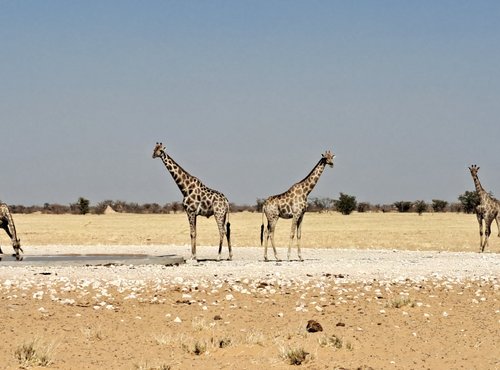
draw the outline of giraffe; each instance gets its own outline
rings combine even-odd
[[[334,164],[332,159],[336,156],[327,150],[325,153],[309,174],[301,181],[295,184],[284,193],[268,197],[262,206],[261,247],[264,239],[264,213],[267,219],[267,228],[265,234],[264,260],[267,261],[267,250],[269,238],[271,241],[275,259],[278,260],[277,254],[274,242],[274,234],[276,225],[279,218],[292,219],[292,223],[287,257],[290,261],[291,248],[296,231],[297,233],[297,240],[298,258],[302,261],[301,251],[300,246],[302,221],[307,207],[307,198],[311,191],[312,191],[324,170],[327,164],[332,168]]]
[[[4,229],[11,240],[13,248],[15,253],[14,255],[19,261],[20,257],[20,252],[24,252],[20,245],[20,241],[17,237],[16,229],[14,223],[11,213],[8,207],[5,203],[0,203],[0,228]],[[0,248],[0,254],[3,254],[1,247]]]
[[[475,186],[475,187],[480,199],[480,203],[476,208],[476,214],[479,225],[480,243],[480,252],[483,252],[488,244],[488,240],[491,233],[491,225],[494,219],[497,223],[497,227],[499,226],[500,218],[500,202],[485,191],[480,182],[477,174],[480,168],[476,164],[469,167]],[[485,229],[484,233],[485,237],[483,242],[483,219]],[[499,232],[498,236],[500,236],[500,228]]]
[[[162,143],[156,143],[153,153],[153,158],[161,158],[165,166],[172,176],[184,197],[182,204],[187,214],[190,227],[191,247],[191,259],[196,261],[196,220],[197,216],[205,216],[208,218],[214,215],[219,231],[220,240],[219,241],[218,260],[220,260],[223,241],[224,237],[227,238],[229,254],[229,260],[232,260],[232,251],[230,239],[229,203],[226,197],[221,193],[207,187],[197,178],[191,175],[180,166],[165,152],[166,148]]]

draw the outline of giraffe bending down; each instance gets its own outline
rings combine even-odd
[[[480,252],[483,252],[488,244],[488,240],[491,233],[491,225],[494,219],[499,227],[500,217],[500,202],[485,191],[480,182],[477,174],[480,168],[476,164],[469,167],[475,186],[475,187],[480,199],[480,203],[476,208],[476,214],[479,225],[480,241]],[[483,219],[484,223],[484,241],[483,238]],[[500,227],[499,232],[498,236],[500,236]]]
[[[267,219],[267,228],[265,234],[264,261],[268,261],[267,254],[268,242],[271,238],[271,243],[274,253],[275,259],[278,260],[277,254],[274,242],[274,234],[276,225],[279,218],[292,219],[292,223],[287,257],[290,261],[290,254],[295,232],[297,232],[297,240],[298,258],[302,261],[300,245],[301,237],[301,228],[303,217],[307,208],[307,197],[315,186],[324,170],[326,165],[333,167],[333,160],[335,156],[328,150],[322,157],[310,173],[301,181],[295,184],[288,190],[282,194],[271,196],[265,200],[262,210],[261,243],[261,247],[264,239],[264,213]]]
[[[12,242],[12,246],[14,250],[16,259],[20,259],[20,252],[24,252],[20,245],[20,241],[17,237],[16,229],[14,223],[11,213],[8,207],[5,203],[0,203],[0,228],[4,229]],[[3,254],[1,247],[0,248],[0,254]]]
[[[218,260],[220,260],[224,236],[227,238],[229,254],[229,260],[232,260],[232,252],[230,238],[229,207],[229,203],[226,197],[221,193],[207,187],[197,178],[191,175],[183,169],[165,152],[166,148],[162,143],[156,143],[153,153],[153,158],[161,158],[165,166],[172,176],[184,197],[182,204],[187,214],[190,226],[191,248],[191,259],[196,260],[196,216],[205,216],[208,218],[213,215],[218,226],[220,239],[219,243]]]

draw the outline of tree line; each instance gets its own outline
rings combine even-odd
[[[473,213],[479,202],[479,197],[476,191],[467,191],[457,197],[457,202],[448,202],[443,200],[435,199],[428,203],[422,200],[410,201],[397,201],[391,204],[372,204],[368,202],[358,202],[355,196],[347,194],[341,192],[338,199],[334,199],[326,197],[314,197],[308,200],[308,212],[339,212],[347,216],[355,211],[360,212],[399,212],[403,213],[410,212],[421,214],[427,212],[456,212]],[[182,202],[172,202],[161,205],[157,203],[146,203],[142,204],[117,200],[106,200],[93,205],[85,197],[79,197],[76,202],[66,205],[46,203],[42,206],[9,205],[11,212],[28,214],[37,212],[45,214],[104,214],[106,210],[110,208],[114,211],[120,213],[151,214],[169,214],[183,212]],[[231,202],[230,206],[231,212],[261,212],[265,199],[257,198],[255,205],[238,205]]]

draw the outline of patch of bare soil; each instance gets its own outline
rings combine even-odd
[[[191,368],[220,369],[304,368],[313,369],[493,369],[500,368],[500,353],[497,348],[500,328],[499,282],[497,278],[439,279],[351,282],[340,276],[325,274],[306,280],[268,278],[218,277],[215,271],[213,278],[198,281],[179,277],[167,279],[158,278],[130,279],[100,279],[58,274],[58,269],[48,270],[35,269],[31,278],[4,278],[0,284],[0,308],[2,315],[0,326],[0,363],[5,370],[26,367],[40,368],[40,358],[46,359],[45,367],[52,369],[183,369]],[[310,319],[320,324],[322,331],[310,332],[306,330]],[[34,354],[30,360],[22,357],[28,352]]]

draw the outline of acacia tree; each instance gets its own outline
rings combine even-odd
[[[81,197],[79,197],[77,202],[75,205],[75,207],[79,214],[84,215],[88,213],[89,213],[90,206],[90,202],[88,199]]]
[[[444,212],[448,204],[448,202],[443,200],[433,199],[432,202],[432,207],[435,212]]]
[[[421,200],[419,200],[415,202],[414,205],[416,212],[420,215],[422,215],[422,213],[427,211],[428,206],[425,201]]]
[[[408,201],[399,201],[394,203],[393,202],[394,207],[399,211],[397,212],[407,212],[411,209],[412,203]]]
[[[334,201],[335,208],[344,215],[348,215],[350,214],[356,209],[357,205],[356,197],[345,194],[341,192],[340,195],[339,199]]]
[[[465,191],[465,193],[458,196],[458,200],[462,205],[464,212],[468,214],[473,213],[474,213],[476,208],[480,203],[480,199],[478,193],[475,191]]]

